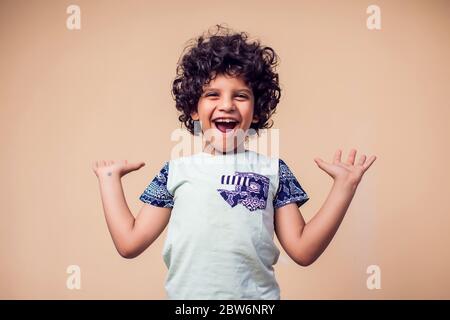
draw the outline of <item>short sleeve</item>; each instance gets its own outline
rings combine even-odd
[[[278,189],[273,201],[273,207],[278,208],[291,203],[295,202],[297,205],[299,207],[309,200],[309,198],[307,194],[302,187],[299,182],[286,164],[283,160],[279,159],[279,184]]]
[[[161,207],[172,208],[174,204],[173,197],[169,192],[167,188],[168,177],[169,169],[169,164],[170,163],[166,162],[163,167],[160,171],[146,188],[142,194],[139,199],[143,202],[156,206]]]

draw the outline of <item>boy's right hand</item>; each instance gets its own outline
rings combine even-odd
[[[103,160],[99,161],[95,161],[92,165],[92,168],[98,179],[107,176],[118,175],[120,178],[125,175],[133,171],[138,170],[146,164],[143,162],[128,163],[128,161],[126,160],[113,161],[113,160]]]

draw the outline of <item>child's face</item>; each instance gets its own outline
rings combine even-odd
[[[213,148],[220,152],[228,152],[237,149],[244,142],[246,134],[252,123],[258,121],[254,114],[254,98],[252,90],[245,83],[241,77],[234,77],[224,74],[218,74],[209,84],[204,86],[203,91],[198,103],[197,111],[191,115],[193,120],[199,120],[206,140]]]

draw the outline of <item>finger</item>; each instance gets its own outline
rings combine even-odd
[[[102,160],[101,163],[102,166],[106,166],[106,164],[105,160]]]
[[[333,163],[336,163],[334,164],[341,162],[341,156],[342,152],[339,148],[335,153],[333,161]]]
[[[346,163],[350,165],[354,165],[354,163],[356,155],[357,150],[353,148],[350,152]]]
[[[358,164],[358,165],[363,166],[366,160],[366,155],[363,154],[360,158]]]
[[[321,165],[322,159],[318,158],[314,158],[315,163],[320,167],[321,167]]]
[[[314,158],[314,160],[319,167],[324,170],[325,170],[327,165],[329,165],[329,164],[325,162],[325,161],[320,158]]]
[[[369,159],[363,166],[364,171],[366,171],[372,164],[376,159],[376,157],[374,154],[373,156],[369,158]]]
[[[145,163],[143,162],[137,162],[139,163],[135,163],[133,166],[136,170],[141,168],[141,167],[145,165]]]

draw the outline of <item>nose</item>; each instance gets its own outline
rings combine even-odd
[[[217,107],[219,111],[228,112],[234,111],[236,108],[232,99],[228,99],[226,98],[221,101],[221,102]]]

